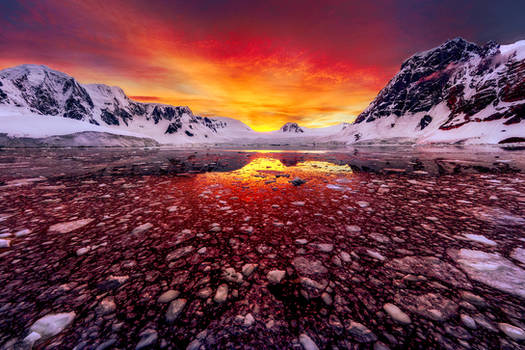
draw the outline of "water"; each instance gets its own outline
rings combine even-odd
[[[524,317],[523,257],[525,213],[525,152],[488,147],[448,148],[362,148],[326,151],[119,149],[24,149],[0,151],[0,233],[10,246],[0,249],[0,273],[4,286],[0,298],[0,343],[21,341],[37,318],[56,312],[75,312],[74,321],[58,335],[40,343],[43,348],[69,348],[76,345],[95,346],[111,340],[119,348],[131,348],[151,334],[157,334],[156,344],[183,349],[191,342],[210,348],[292,348],[306,335],[321,348],[330,346],[367,348],[380,341],[392,348],[459,348],[474,338],[480,347],[490,348],[518,344],[498,330],[498,323],[514,324]],[[183,306],[174,321],[167,322],[168,303],[158,302],[159,295],[169,290],[177,291],[174,306]],[[382,307],[388,303],[396,304],[410,319],[410,324],[401,324]],[[465,325],[465,314],[478,322],[474,330]],[[228,290],[225,301],[215,295],[226,286]],[[484,269],[489,266],[499,272],[487,277]]]

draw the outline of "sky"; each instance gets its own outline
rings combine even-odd
[[[83,83],[101,83],[120,86],[128,96],[139,101],[189,106],[195,114],[210,116],[225,116],[239,119],[258,131],[276,130],[286,122],[295,122],[308,127],[319,127],[353,121],[395,74],[404,60],[413,54],[439,45],[446,40],[459,36],[479,44],[492,40],[503,44],[525,39],[525,2],[513,0],[432,1],[426,0],[385,0],[359,1],[337,0],[264,0],[204,1],[134,0],[42,0],[20,1],[0,0],[0,69],[26,63],[43,64],[71,75]]]

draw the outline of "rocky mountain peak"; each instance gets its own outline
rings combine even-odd
[[[454,38],[435,48],[414,55],[403,63],[400,70],[380,92],[368,107],[357,117],[355,124],[369,124],[375,128],[362,127],[356,138],[367,137],[362,129],[371,129],[375,133],[403,137],[412,137],[417,134],[436,135],[441,131],[447,131],[460,128],[465,132],[453,131],[458,139],[463,134],[465,138],[480,137],[486,137],[488,129],[496,129],[489,132],[496,139],[500,138],[505,139],[509,133],[509,125],[518,124],[525,120],[525,46],[520,42],[502,46],[494,42],[489,42],[482,47],[460,38]]]
[[[356,124],[364,121],[371,122],[384,116],[393,115],[400,116],[410,113],[427,112],[433,107],[446,99],[449,94],[449,90],[462,79],[466,79],[465,74],[483,76],[493,70],[491,58],[499,53],[499,45],[492,42],[482,47],[460,38],[454,38],[435,48],[414,55],[403,63],[400,71],[387,85],[365,111],[358,116]]]
[[[280,128],[280,132],[287,133],[304,133],[304,131],[297,123],[291,122],[289,122],[285,124]]]
[[[413,70],[419,68],[424,68],[436,70],[444,68],[451,63],[455,63],[467,60],[473,56],[471,55],[481,55],[483,52],[483,48],[473,43],[467,41],[459,37],[447,41],[439,46],[416,54],[407,59],[401,66],[401,70],[408,69]]]

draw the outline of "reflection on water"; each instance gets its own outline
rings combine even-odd
[[[256,171],[299,171],[302,167],[304,171],[339,172],[366,172],[398,174],[435,175],[462,173],[498,173],[521,172],[525,169],[525,151],[505,152],[498,148],[461,148],[443,147],[438,149],[398,148],[377,148],[370,147],[334,151],[248,150],[237,151],[227,150],[200,150],[196,151],[161,149],[0,149],[0,182],[20,178],[29,178],[41,176],[54,177],[151,175],[239,171],[247,174]]]
[[[268,153],[295,153],[316,154],[323,154],[329,152],[325,150],[288,150],[284,151],[279,149],[270,150],[272,149],[267,150],[261,149],[255,149],[253,150],[238,150],[238,152],[257,153],[263,153],[261,154]]]
[[[348,165],[338,165],[330,162],[322,161],[308,161],[300,162],[295,165],[287,166],[279,159],[262,157],[252,160],[251,162],[240,169],[230,172],[230,174],[242,176],[253,176],[259,173],[284,172],[286,171],[295,173],[304,172],[333,173],[343,172],[348,173],[352,173],[352,168]]]
[[[286,167],[280,160],[272,158],[258,158],[236,171],[231,172],[238,175],[252,175],[260,171],[283,171]]]
[[[353,173],[352,168],[346,164],[340,165],[332,162],[316,160],[312,160],[297,162],[296,159],[276,159],[264,154],[259,154],[247,164],[239,169],[226,172],[209,172],[196,176],[196,182],[201,186],[210,186],[214,184],[219,184],[230,187],[234,187],[239,184],[262,190],[264,189],[269,191],[268,196],[274,196],[273,192],[278,190],[282,191],[290,187],[290,183],[297,186],[307,183],[306,187],[313,189],[327,187],[331,189],[344,190],[344,188],[337,185],[334,183],[348,183],[352,181],[347,177]],[[244,193],[239,195],[244,198]]]
[[[299,168],[306,171],[313,171],[325,173],[336,173],[343,172],[350,173],[354,170],[347,164],[343,165],[339,165],[328,162],[318,161],[308,161],[306,162],[298,163],[297,166]]]
[[[485,304],[471,315],[485,324],[507,322],[525,313],[522,262],[525,209],[525,178],[522,153],[478,153],[456,150],[436,153],[405,149],[401,151],[367,149],[326,153],[144,150],[88,150],[0,150],[0,271],[2,286],[0,314],[0,344],[16,337],[25,337],[34,321],[51,312],[75,312],[74,324],[48,343],[37,344],[39,348],[81,348],[86,344],[104,347],[110,335],[115,348],[130,348],[153,334],[170,346],[210,349],[251,348],[298,348],[297,332],[306,329],[320,348],[353,348],[355,339],[369,341],[365,348],[418,348],[457,348],[457,338],[471,339],[483,349],[506,347],[493,332],[460,328],[460,313],[471,313],[475,306],[463,307],[468,299]],[[394,315],[410,317],[409,324],[398,324],[388,310],[395,306]],[[482,268],[495,262],[503,273],[489,274]],[[343,320],[353,332],[343,334]],[[393,330],[395,336],[384,337],[386,330]],[[159,301],[170,295],[170,304]]]

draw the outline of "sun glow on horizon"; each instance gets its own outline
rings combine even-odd
[[[43,34],[36,43],[29,34],[19,28],[14,34],[6,28],[4,32],[18,36],[11,39],[12,46],[30,41],[35,45],[22,45],[19,49],[13,48],[4,52],[0,60],[0,68],[26,63],[44,64],[54,69],[66,72],[83,83],[101,83],[120,87],[137,101],[188,106],[195,114],[209,117],[220,116],[238,119],[257,131],[270,131],[278,129],[287,122],[296,122],[305,127],[322,127],[352,121],[370,102],[389,76],[391,72],[372,64],[364,64],[306,45],[308,41],[299,41],[266,33],[244,33],[241,25],[225,32],[199,31],[190,19],[176,15],[177,25],[173,26],[173,17],[166,18],[151,9],[117,0],[100,7],[80,2],[56,3],[51,0],[45,4],[25,6],[19,21],[42,27]],[[70,18],[79,18],[73,25],[74,32],[64,32],[64,27]],[[53,4],[62,9],[54,12],[44,11]],[[141,17],[140,25],[128,19]],[[81,28],[95,28],[93,32],[85,32]],[[74,56],[55,54],[64,51]],[[41,48],[34,51],[30,47]]]
[[[404,6],[392,1],[361,2],[355,1],[251,1],[234,0],[221,2],[209,0],[195,1],[122,0],[100,1],[17,0],[0,2],[1,46],[0,69],[28,63],[42,64],[71,75],[83,83],[100,83],[121,87],[127,95],[139,101],[188,106],[197,115],[230,117],[240,120],[257,131],[274,131],[287,122],[295,122],[306,127],[323,127],[353,120],[362,112],[399,69],[401,63],[412,54],[428,49],[453,37],[462,36],[478,43],[488,41],[507,42],[522,32],[520,11],[509,11],[501,22],[486,4],[478,6],[478,10],[487,12],[498,25],[493,27],[481,22],[471,28],[465,25],[464,18],[473,16],[469,6],[461,7],[455,2],[419,2],[417,6]],[[454,8],[453,15],[442,6]]]

